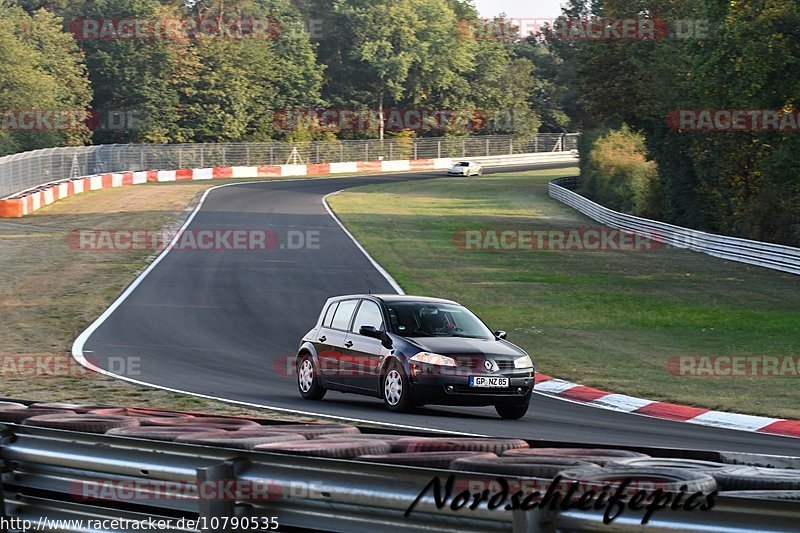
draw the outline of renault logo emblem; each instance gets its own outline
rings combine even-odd
[[[485,360],[484,362],[484,366],[488,372],[493,372],[499,369],[496,363],[492,360]]]

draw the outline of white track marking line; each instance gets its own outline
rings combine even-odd
[[[322,199],[322,203],[328,213],[338,225],[341,229],[351,240],[369,261],[378,272],[382,275],[398,294],[403,295],[406,294],[397,282],[367,251],[356,239],[335,214],[330,207],[326,199],[330,196],[339,194],[343,190],[339,190],[324,196]]]

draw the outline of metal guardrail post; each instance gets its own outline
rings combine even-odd
[[[2,451],[6,444],[13,441],[16,438],[11,430],[4,426],[0,426],[0,453],[0,476],[12,470],[10,466],[7,462]],[[4,489],[2,481],[2,477],[0,477],[0,517],[7,518],[6,508],[4,494]],[[4,520],[3,523],[0,527],[0,533],[7,533],[6,524]]]
[[[512,528],[512,533],[542,533],[546,530],[543,529],[544,519],[544,512],[540,509],[525,511],[518,509],[513,511]]]
[[[220,487],[225,483],[234,482],[234,491],[238,490],[235,481],[240,470],[250,462],[245,459],[236,458],[214,465],[197,468],[197,481],[200,491],[198,499],[198,516],[206,519],[209,526],[212,518],[232,518],[235,514],[235,500],[222,498]],[[212,487],[215,499],[204,499],[202,489],[204,485]],[[231,527],[223,529],[213,529],[217,531],[232,531]]]

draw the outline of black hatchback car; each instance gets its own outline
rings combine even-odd
[[[302,338],[297,357],[297,376],[300,393],[305,399],[321,400],[328,389],[380,397],[390,411],[404,411],[414,406],[428,404],[471,406],[493,406],[502,418],[519,419],[527,412],[534,385],[534,366],[528,354],[505,339],[505,332],[491,330],[467,308],[453,301],[405,295],[370,295],[341,296],[329,299],[323,308],[316,325]]]

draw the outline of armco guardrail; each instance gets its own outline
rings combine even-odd
[[[617,212],[602,206],[570,190],[579,184],[578,178],[560,178],[549,183],[549,195],[595,220],[608,226],[643,235],[653,240],[679,248],[689,249],[724,259],[800,275],[800,249],[792,247],[708,233]]]
[[[577,151],[572,150],[564,152],[536,153],[508,155],[470,158],[470,160],[486,167],[514,165],[520,165],[536,163],[578,163],[578,156]]]
[[[466,504],[453,508],[449,505],[464,488],[489,487],[497,475],[290,455],[50,429],[14,424],[0,424],[0,448],[3,464],[4,519],[28,520],[30,524],[41,524],[41,520],[84,520],[83,524],[61,524],[57,531],[125,531],[143,528],[86,527],[87,520],[172,520],[171,527],[158,528],[167,531],[204,531],[270,530],[264,527],[234,527],[230,519],[236,517],[238,522],[275,517],[281,528],[292,527],[310,531],[371,532],[383,527],[390,531],[514,532],[599,531],[611,533],[641,531],[700,531],[713,532],[742,531],[794,532],[800,517],[800,506],[794,501],[720,497],[715,507],[707,512],[663,509],[653,515],[650,525],[643,529],[641,512],[628,509],[610,524],[603,524],[603,510],[506,510],[504,505],[490,509],[485,500],[473,510]],[[667,449],[635,448],[647,454],[744,464],[768,463],[795,468],[800,466],[799,458],[706,452]],[[443,506],[437,506],[432,491],[428,491],[408,517],[405,512],[435,475],[444,481],[453,473],[458,483]],[[572,443],[540,442],[538,446],[576,446]],[[202,496],[200,487],[208,487],[215,497]],[[247,487],[253,488],[248,497],[235,494]],[[227,487],[233,487],[229,496],[221,497]],[[195,520],[195,527],[187,527],[186,519]],[[11,533],[22,530],[13,526],[5,528]],[[196,527],[198,519],[206,528]]]
[[[340,163],[351,161],[403,160],[481,157],[540,152],[568,151],[576,148],[578,134],[563,134],[553,133],[521,138],[503,135],[406,139],[366,140],[346,140],[299,142],[160,144],[121,144],[51,148],[0,157],[0,198],[42,184],[83,176],[127,171],[168,170],[191,168],[272,166],[290,164],[307,164]]]

